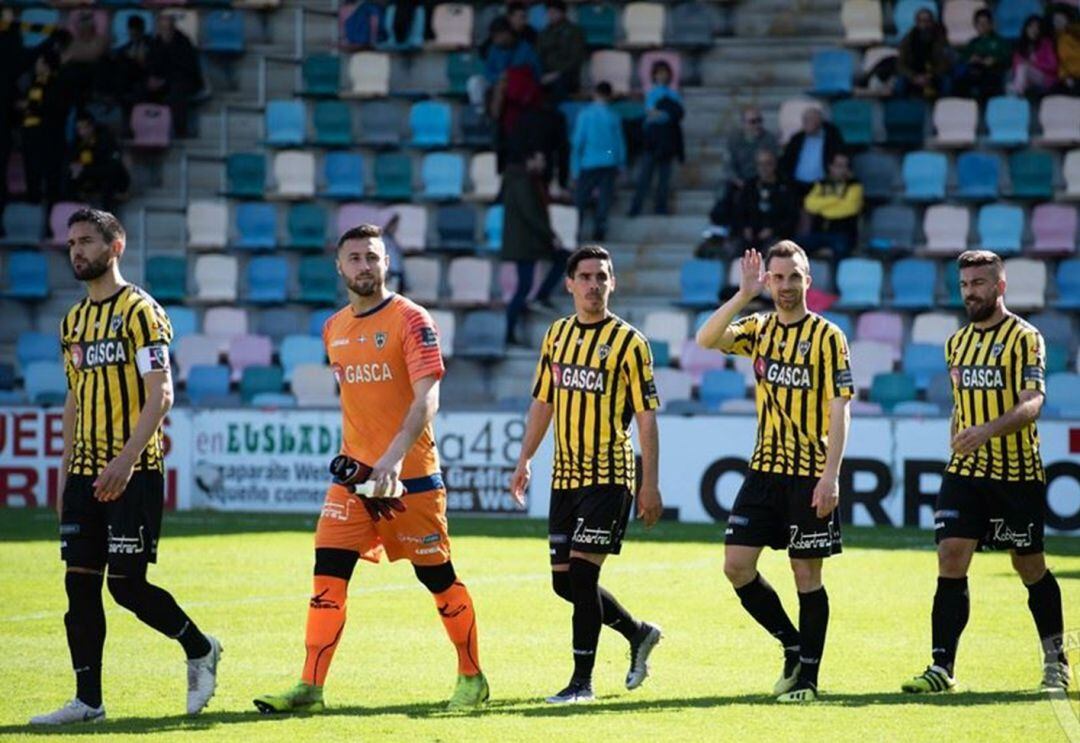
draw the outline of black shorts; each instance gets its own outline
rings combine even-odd
[[[100,570],[107,565],[110,573],[123,575],[145,569],[147,564],[156,562],[164,499],[164,475],[157,471],[135,471],[121,498],[103,503],[94,498],[93,476],[69,475],[65,485],[60,529],[61,557],[69,566]]]
[[[803,559],[828,557],[842,552],[842,540],[838,509],[824,519],[818,517],[812,504],[813,492],[819,478],[766,473],[749,470],[737,495],[728,522],[724,543],[731,545],[766,546],[776,549],[787,549],[790,557]]]
[[[596,485],[582,488],[552,491],[549,510],[549,536],[551,564],[567,564],[570,559],[570,551],[605,554],[619,554],[625,533],[634,499],[628,487],[624,485]]]
[[[948,538],[978,539],[980,549],[997,550],[1013,550],[1020,555],[1038,554],[1044,552],[1044,532],[1047,488],[1044,482],[1012,482],[962,476],[945,472],[935,504],[935,542]]]

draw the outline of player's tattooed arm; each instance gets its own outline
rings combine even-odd
[[[813,492],[812,504],[819,518],[825,518],[838,506],[839,498],[838,479],[850,427],[850,398],[839,396],[829,401],[830,415],[825,469]]]
[[[373,466],[371,477],[375,484],[373,497],[380,498],[396,489],[404,458],[424,430],[434,418],[439,406],[439,380],[434,376],[427,376],[417,380],[412,384],[414,399],[408,410],[400,429],[384,453]]]
[[[764,287],[764,274],[761,254],[754,250],[746,250],[741,260],[740,286],[737,292],[714,312],[696,333],[695,340],[703,348],[715,348],[726,351],[730,350],[735,341],[735,334],[731,327],[732,320],[752,301],[760,294]]]
[[[511,480],[511,493],[518,505],[524,506],[525,496],[531,475],[531,460],[547,432],[553,413],[553,405],[543,400],[533,399],[527,416],[525,433],[522,441],[519,459]]]

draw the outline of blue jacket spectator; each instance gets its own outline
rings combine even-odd
[[[536,78],[540,79],[542,72],[539,60],[533,47],[527,42],[523,40],[515,40],[513,36],[508,34],[508,44],[499,44],[500,36],[496,36],[496,42],[492,44],[484,61],[484,74],[489,84],[494,84],[506,70],[512,67],[521,66],[527,66],[532,69]]]
[[[577,117],[571,142],[571,174],[577,182],[575,198],[581,222],[594,192],[598,195],[593,227],[593,240],[600,241],[605,239],[607,217],[614,194],[615,181],[618,169],[626,164],[626,148],[623,136],[621,119],[609,106],[612,93],[611,85],[605,81],[596,86],[592,104],[584,109]]]

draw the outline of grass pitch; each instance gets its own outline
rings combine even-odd
[[[63,629],[64,595],[54,516],[44,511],[0,510],[0,702],[0,740],[28,740],[42,735],[103,736],[120,741],[142,736],[175,741],[480,740],[845,740],[954,739],[1054,741],[1080,735],[1080,698],[1055,706],[1035,690],[1042,666],[1024,589],[1004,554],[977,554],[971,576],[972,612],[957,661],[962,694],[929,698],[901,695],[898,685],[928,663],[929,618],[936,566],[931,533],[846,528],[844,554],[825,563],[832,615],[821,678],[823,701],[796,709],[776,705],[768,693],[779,670],[780,650],[744,612],[722,574],[722,529],[718,526],[664,524],[649,532],[633,526],[622,555],[606,565],[602,580],[636,616],[661,624],[666,636],[653,655],[652,675],[639,691],[625,692],[626,643],[608,629],[602,635],[594,683],[598,702],[569,708],[547,706],[541,698],[563,687],[571,671],[569,606],[550,593],[544,523],[452,518],[454,562],[476,601],[483,664],[492,686],[492,700],[485,712],[453,717],[440,712],[455,680],[455,658],[429,596],[405,563],[360,566],[352,584],[348,623],[328,681],[326,715],[296,718],[258,716],[251,697],[289,688],[299,676],[312,560],[313,517],[188,513],[167,515],[159,565],[151,568],[150,579],[171,591],[202,628],[220,638],[225,646],[217,695],[199,718],[184,717],[185,669],[180,647],[154,633],[106,598],[108,622],[104,677],[107,722],[55,731],[30,730],[24,723],[33,714],[53,709],[73,696],[73,683]],[[1050,539],[1047,554],[1063,589],[1067,630],[1080,630],[1080,540]],[[761,571],[779,590],[790,615],[797,619],[797,600],[783,553],[765,553]]]

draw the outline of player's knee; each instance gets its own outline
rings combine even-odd
[[[938,553],[939,573],[942,577],[953,578],[965,577],[970,557],[969,551],[965,544],[957,544],[950,540],[943,540],[938,546]]]
[[[725,575],[731,584],[737,588],[750,583],[756,575],[757,571],[756,566],[733,558],[729,556],[725,558],[723,569]]]
[[[456,574],[451,561],[447,562],[440,565],[432,566],[413,565],[414,571],[418,580],[433,594],[439,594],[450,588],[456,580]]]
[[[572,598],[571,581],[569,571],[564,570],[562,571],[552,571],[552,587],[556,595],[569,602],[572,602]]]
[[[100,601],[100,594],[104,578],[102,572],[69,569],[65,575],[65,590],[71,606],[78,606],[86,602],[95,600]]]
[[[316,548],[315,555],[314,575],[318,575],[341,578],[347,582],[351,579],[356,564],[359,557],[358,553],[350,550],[327,548]]]
[[[1046,571],[1045,557],[1043,553],[1039,553],[1031,555],[1019,555],[1012,551],[1011,556],[1012,566],[1025,584],[1030,585],[1038,581],[1042,578]]]
[[[139,580],[131,577],[113,576],[109,575],[107,582],[107,586],[111,595],[118,605],[133,612],[137,610],[139,606]]]
[[[821,565],[818,561],[798,560],[792,560],[791,564],[793,575],[797,590],[801,593],[806,593],[814,591],[821,587],[822,583],[821,576]]]

